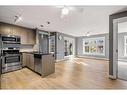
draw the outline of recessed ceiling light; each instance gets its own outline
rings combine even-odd
[[[49,20],[48,22],[47,20],[47,24],[50,24]]]
[[[42,25],[40,25],[40,27],[45,27]]]

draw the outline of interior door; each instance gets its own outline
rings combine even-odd
[[[114,56],[113,60],[114,58],[113,63],[113,74],[114,78],[117,78],[127,80],[127,72],[126,74],[127,70],[127,56],[124,55],[127,54],[126,50],[127,48],[127,44],[126,46],[127,42],[127,39],[124,38],[127,37],[127,27],[126,29],[127,25],[127,17],[122,17],[124,18],[114,19],[113,22],[113,58]]]
[[[114,20],[113,23],[113,78],[116,79],[117,79],[118,67],[118,24],[117,20]]]

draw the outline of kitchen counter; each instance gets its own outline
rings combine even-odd
[[[37,73],[41,74],[42,77],[44,77],[51,74],[55,72],[55,59],[53,55],[51,54],[41,54],[35,53],[34,56],[35,72],[39,72]]]
[[[30,51],[26,52],[28,51],[24,51],[19,53],[24,53],[35,54],[48,55],[52,54],[50,53],[45,53],[34,51]]]
[[[25,66],[27,67],[38,73],[43,77],[44,77],[51,74],[55,72],[55,59],[53,54],[49,53],[44,53],[33,51],[29,51],[31,52],[20,52],[26,55],[27,56],[23,57],[25,60],[25,57],[27,61],[26,62],[27,65]]]

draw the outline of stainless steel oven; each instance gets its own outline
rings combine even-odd
[[[21,67],[21,55],[19,51],[20,50],[14,49],[3,49],[2,52],[2,73],[4,73],[15,70],[20,69],[21,69],[22,65]]]
[[[2,73],[4,73],[15,70],[20,69],[21,69],[22,65],[21,67],[21,54],[10,54],[12,55],[8,54],[2,57]]]
[[[21,61],[21,53],[19,52],[20,48],[20,37],[16,36],[5,35],[1,35],[0,38],[1,46],[1,50],[2,64],[2,73],[4,73],[20,69],[22,68]]]

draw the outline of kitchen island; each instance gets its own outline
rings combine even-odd
[[[23,54],[22,59],[22,63],[23,67],[26,67],[39,74],[43,77],[44,77],[51,74],[55,72],[55,60],[54,55],[49,53],[45,54],[40,52],[22,52],[22,56]]]

